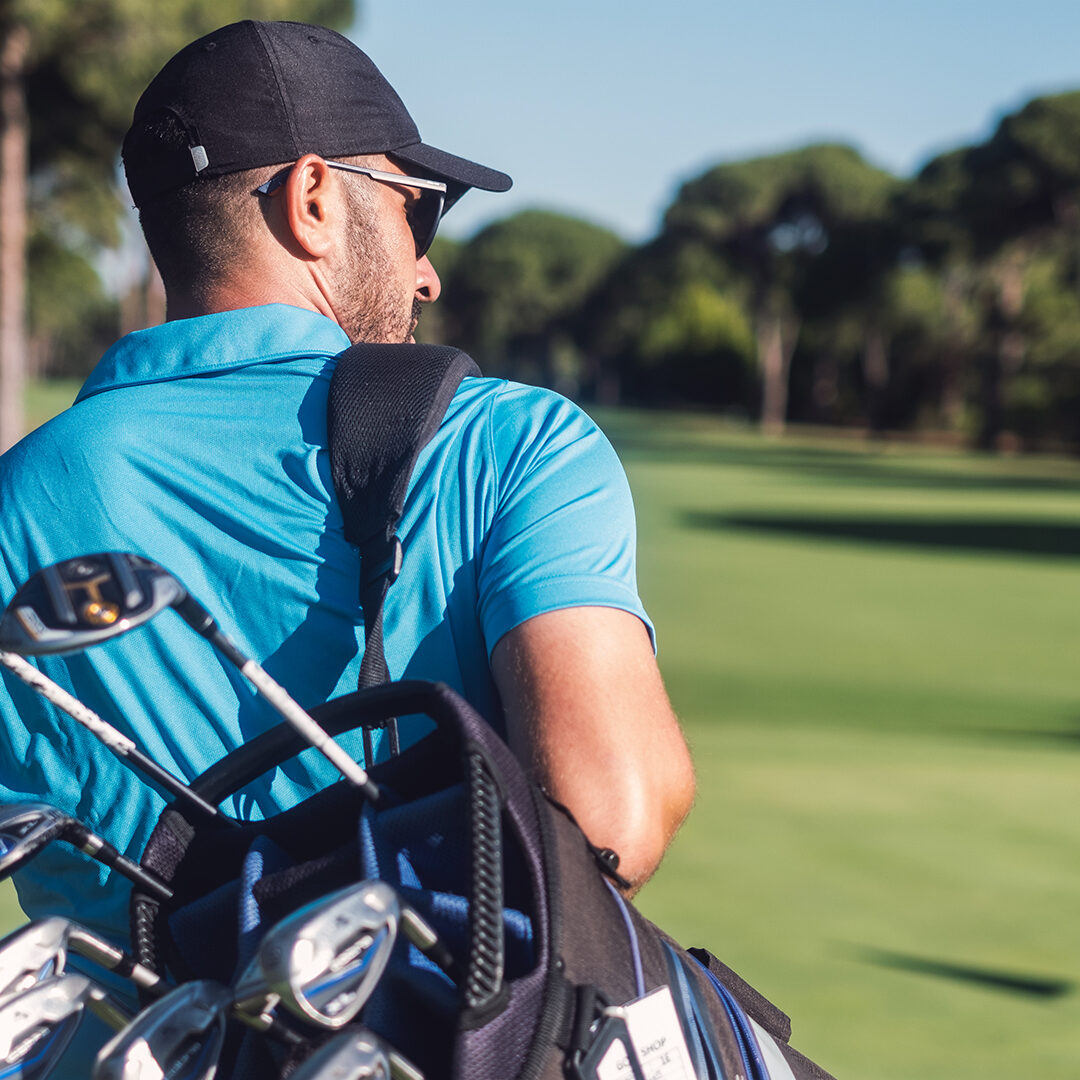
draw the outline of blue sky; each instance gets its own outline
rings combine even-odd
[[[537,6],[506,0],[362,0],[365,12],[350,36],[369,53],[405,99],[426,141],[510,172],[516,187],[506,196],[472,193],[448,215],[445,228],[452,235],[467,235],[488,221],[527,206],[543,206],[587,216],[636,241],[651,235],[679,183],[714,163],[828,139],[853,143],[874,163],[906,176],[937,151],[985,137],[999,117],[1038,93],[1080,88],[1080,1],[912,0],[802,0],[764,0],[736,5],[719,0],[669,0],[666,6],[634,0],[549,0]]]

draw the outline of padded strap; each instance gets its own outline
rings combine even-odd
[[[360,602],[365,628],[365,648],[357,687],[364,688],[390,681],[383,648],[383,605],[388,591],[402,569],[402,548],[396,533],[417,456],[437,430],[463,376],[481,374],[474,361],[460,350],[434,345],[360,343],[340,353],[331,382],[328,405],[328,432],[332,478],[343,511],[346,539],[360,549],[361,567]],[[389,727],[391,754],[398,751],[396,724],[391,720]],[[373,765],[370,733],[365,731],[366,765]]]

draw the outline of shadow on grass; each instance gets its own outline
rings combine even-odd
[[[983,987],[1012,994],[1045,999],[1057,999],[1075,991],[1075,983],[1069,980],[1021,974],[957,963],[872,947],[844,945],[843,949],[864,963]]]
[[[641,436],[617,431],[611,438],[620,455],[677,464],[708,465],[792,472],[805,480],[883,488],[910,488],[957,491],[1080,492],[1080,475],[1030,474],[1026,471],[1005,471],[1009,466],[992,460],[957,456],[956,464],[937,468],[920,468],[896,464],[893,456],[863,451],[841,451],[825,448],[759,445],[751,447],[702,445],[689,434],[685,437]],[[999,471],[980,471],[985,466]]]
[[[979,729],[978,734],[984,738],[994,740],[1012,740],[1028,742],[1056,743],[1059,749],[1070,750],[1080,750],[1080,725],[1072,729],[1034,729],[1028,730],[1017,728],[997,728]]]
[[[687,511],[681,517],[686,526],[698,529],[750,531],[844,542],[969,551],[982,551],[1056,557],[1080,555],[1080,525],[1062,522],[1020,523],[992,519],[892,518],[852,518],[781,515],[746,515]]]

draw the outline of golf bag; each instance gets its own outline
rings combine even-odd
[[[449,687],[420,681],[387,682],[381,639],[381,605],[402,564],[394,531],[417,452],[436,427],[462,374],[474,370],[464,353],[419,346],[361,346],[359,367],[339,365],[331,391],[331,460],[350,538],[361,548],[361,600],[368,634],[359,690],[311,710],[332,736],[359,726],[369,731],[393,724],[393,717],[427,715],[435,724],[432,734],[368,770],[381,795],[374,803],[348,784],[336,784],[270,819],[229,828],[192,814],[182,802],[165,808],[143,854],[142,864],[170,884],[175,896],[167,903],[136,889],[132,897],[132,941],[139,962],[179,980],[210,979],[230,983],[245,968],[265,931],[289,913],[335,890],[369,879],[383,880],[432,927],[456,961],[454,979],[414,947],[399,942],[358,1018],[433,1080],[607,1080],[611,1076],[696,1080],[829,1080],[826,1073],[788,1046],[789,1019],[706,951],[685,951],[621,896],[615,853],[594,849],[569,814],[534,785],[495,730]],[[199,795],[214,805],[306,747],[290,726],[281,724],[234,751],[191,784]],[[303,1026],[304,1044],[287,1048],[238,1028],[229,1037],[219,1073],[236,1078],[286,1077],[327,1035]],[[398,417],[396,429],[387,433],[387,417]]]

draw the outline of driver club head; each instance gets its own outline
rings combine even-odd
[[[20,587],[0,617],[0,653],[33,656],[76,652],[107,641],[147,622],[166,607],[172,607],[194,632],[207,639],[308,742],[316,747],[348,780],[376,801],[380,792],[360,766],[319,725],[259,664],[249,657],[223,632],[207,609],[190,594],[175,575],[149,559],[129,553],[107,552],[67,559],[37,571]]]
[[[296,1015],[327,1029],[339,1029],[358,1014],[383,975],[396,939],[400,917],[400,904],[392,887],[382,881],[369,881],[331,893],[285,917],[269,930],[258,947],[257,962],[248,972],[259,976],[266,991],[279,996],[282,1004]]]
[[[71,653],[108,640],[145,623],[165,608],[182,601],[187,592],[177,578],[149,559],[126,553],[108,552],[67,559],[37,571],[20,587],[0,618],[0,649],[26,656]]]
[[[221,984],[205,980],[184,983],[146,1008],[99,1051],[92,1074],[94,1080],[193,1080],[213,1080],[225,1037],[227,1011],[232,1002],[232,993]]]

